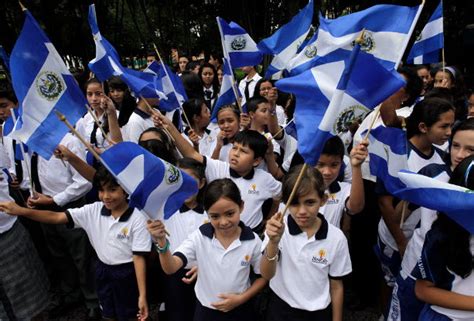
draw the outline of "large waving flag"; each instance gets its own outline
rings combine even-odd
[[[296,54],[299,48],[299,45],[304,41],[310,30],[313,17],[314,5],[313,0],[309,0],[308,4],[286,24],[281,27],[271,36],[262,40],[258,44],[258,48],[264,53],[273,55],[274,57],[266,73],[266,77],[269,77],[286,68],[287,64]]]
[[[98,28],[96,13],[94,4],[89,6],[89,14],[88,18],[96,47],[96,57],[89,62],[89,68],[101,82],[108,79],[112,76],[119,76],[138,97],[150,98],[167,99],[166,95],[157,88],[158,81],[157,76],[151,73],[146,73],[123,67],[121,64],[119,55],[111,44],[103,37],[102,37]]]
[[[415,42],[407,58],[407,62],[417,64],[435,63],[440,61],[439,56],[439,51],[444,47],[443,24],[443,9],[442,2],[440,2],[419,36]]]
[[[44,158],[49,159],[52,155],[56,147],[69,130],[57,117],[54,110],[63,113],[73,125],[87,112],[85,106],[87,102],[81,90],[53,45],[49,40],[30,13],[26,11],[24,25],[11,54],[10,62],[12,82],[17,97],[20,103],[18,119],[11,136],[21,141]]]
[[[404,82],[396,72],[387,70],[376,61],[372,56],[360,51],[360,46],[356,45],[352,53],[342,50],[335,54],[320,58],[323,61],[330,58],[334,60],[315,67],[297,76],[280,80],[276,84],[277,88],[283,91],[294,93],[296,98],[295,120],[298,136],[298,150],[308,165],[315,165],[326,140],[342,131],[346,130],[346,126],[355,119],[364,115],[371,109],[375,107],[404,85]]]
[[[157,76],[156,86],[159,93],[163,93],[164,95],[161,99],[159,105],[160,109],[166,111],[170,111],[181,107],[184,102],[188,99],[181,79],[178,75],[171,71],[164,63],[160,63],[154,60],[144,71],[145,73],[148,72],[153,74]]]
[[[445,213],[452,219],[471,233],[474,234],[474,191],[468,189],[464,187],[459,186],[440,181],[426,176],[408,171],[400,171],[398,174],[400,180],[407,186],[395,192],[394,195],[402,199],[418,205]]]
[[[229,62],[232,68],[236,68],[246,66],[253,66],[258,65],[262,61],[263,55],[259,50],[255,42],[245,30],[235,22],[228,23],[223,19],[217,16],[217,21],[222,31],[223,37],[222,42],[226,52],[228,53],[230,61]]]
[[[321,16],[316,45],[319,56],[324,56],[338,48],[351,49],[354,45],[356,39],[362,30],[365,29],[364,38],[361,49],[377,58],[381,64],[389,70],[397,66],[403,55],[417,20],[422,9],[423,5],[412,7],[382,4],[384,5],[376,5],[367,9],[334,19],[327,19]]]
[[[384,183],[385,189],[392,194],[405,186],[400,180],[398,176],[398,172],[408,168],[407,159],[407,143],[406,132],[401,129],[393,127],[385,127],[384,124],[370,130],[369,139],[370,144],[368,148],[370,160],[370,168],[371,174],[375,176]]]
[[[212,110],[211,119],[213,122],[217,122],[217,115],[220,108],[226,105],[234,104],[238,98],[235,95],[235,93],[232,87],[233,85],[233,78],[229,64],[226,58],[223,58],[223,78],[218,98]]]
[[[166,162],[155,156],[137,144],[130,142],[122,142],[114,145],[101,154],[101,160],[104,165],[116,178],[119,183],[130,196],[130,206],[135,207],[143,211],[152,219],[167,219],[180,208],[186,199],[198,192],[198,188],[196,180],[178,168]]]

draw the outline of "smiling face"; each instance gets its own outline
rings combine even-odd
[[[238,204],[226,197],[220,197],[208,210],[208,215],[211,224],[214,228],[217,236],[230,236],[234,235],[237,231],[240,220],[240,214],[243,208],[243,204]]]
[[[99,198],[104,204],[104,205],[108,210],[113,211],[120,210],[124,208],[124,207],[128,207],[127,196],[125,192],[120,186],[107,183],[102,185],[98,192]]]

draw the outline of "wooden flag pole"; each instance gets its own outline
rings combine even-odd
[[[85,105],[88,112],[91,116],[93,119],[93,120],[100,130],[105,140],[107,140],[111,145],[115,144],[108,138],[108,135],[106,134],[101,122],[100,121],[97,117],[94,112],[88,104]],[[104,114],[106,115],[106,113],[104,110]]]
[[[305,163],[302,167],[296,181],[294,186],[286,203],[283,211],[281,216],[280,217],[280,221],[282,221],[290,204],[291,204],[295,196],[300,184],[303,177],[307,169],[308,165]]]
[[[57,116],[69,129],[83,144],[92,154],[96,159],[97,161],[101,161],[99,154],[95,150],[77,131],[66,118],[64,115],[57,110],[55,110],[55,112]]]
[[[164,70],[167,77],[171,80],[164,62],[162,59],[157,47],[154,42],[153,45],[153,46],[156,53]],[[178,101],[178,103],[187,124],[190,129],[193,129],[187,115],[184,110],[181,103]],[[173,90],[173,92],[175,95],[178,100],[178,96],[178,95],[174,86],[172,86]]]
[[[379,107],[375,112],[374,118],[373,119],[369,127],[368,128],[367,132],[363,139],[364,140],[368,140],[370,132],[378,118],[379,118],[380,114],[380,105]]]
[[[399,228],[400,227],[401,229],[405,220],[406,212],[408,206],[408,202],[404,201],[403,202],[402,206],[402,210],[400,222]]]

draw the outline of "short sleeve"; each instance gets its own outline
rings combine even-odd
[[[228,163],[219,160],[215,160],[211,158],[207,157],[206,158],[206,168],[205,173],[208,183],[212,182],[212,181],[220,178],[224,178],[229,176],[229,171],[230,167]]]
[[[182,243],[176,250],[172,255],[178,256],[183,262],[183,266],[187,266],[188,262],[195,262],[197,259],[196,250],[200,243],[202,238],[201,234],[202,233],[198,230],[194,232],[185,240]]]
[[[68,209],[68,219],[72,218],[73,225],[69,222],[67,227],[76,228],[81,228],[86,229],[91,224],[92,220],[92,216],[96,215],[100,215],[101,203],[97,202],[92,204],[88,204],[82,207],[78,208],[74,208]]]
[[[269,178],[267,183],[265,187],[266,187],[273,198],[278,198],[281,192],[281,188],[282,184],[272,176],[269,173]]]
[[[134,223],[133,229],[132,244],[132,250],[135,254],[135,252],[150,252],[152,244],[150,233],[146,230],[146,220],[142,213],[137,211],[132,215],[137,215],[138,217]]]
[[[348,275],[352,272],[352,266],[348,248],[348,244],[346,239],[344,235],[338,230],[340,232],[340,236],[338,239],[338,243],[336,247],[336,253],[334,253],[334,256],[329,268],[329,277],[334,279],[341,278]]]

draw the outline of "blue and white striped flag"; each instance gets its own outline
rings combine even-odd
[[[276,73],[285,69],[288,63],[296,54],[300,46],[304,41],[310,30],[313,17],[314,5],[313,0],[309,0],[308,4],[286,24],[281,27],[269,37],[262,40],[257,45],[261,52],[275,56],[267,70],[265,77],[268,78]]]
[[[50,159],[56,147],[69,130],[58,118],[55,113],[55,109],[64,114],[70,123],[75,124],[87,111],[85,107],[87,102],[81,90],[53,45],[49,40],[30,13],[26,11],[24,25],[11,54],[10,60],[11,74],[13,86],[20,105],[18,118],[11,136],[24,143],[32,150],[36,152],[45,159]]]
[[[324,56],[336,49],[341,48],[350,50],[354,45],[356,39],[362,30],[365,28],[364,41],[360,48],[367,53],[372,54],[386,69],[391,69],[398,65],[403,55],[409,40],[415,24],[421,12],[423,5],[412,7],[382,4],[373,6],[367,9],[334,19],[326,19],[320,15],[320,26],[318,32],[318,38],[315,46],[319,56]]]
[[[398,177],[398,171],[408,168],[407,159],[407,143],[406,132],[401,129],[393,127],[385,127],[384,124],[370,130],[369,139],[370,145],[368,146],[370,162],[369,162],[371,174],[377,177],[377,179],[383,182],[386,190],[392,194],[397,190],[405,187]]]
[[[165,99],[167,98],[165,94],[158,90],[157,86],[158,80],[156,75],[150,73],[146,73],[127,68],[121,65],[120,58],[113,46],[103,37],[102,37],[98,28],[96,13],[94,4],[89,6],[89,14],[88,18],[96,47],[96,57],[89,62],[89,68],[100,81],[104,81],[113,76],[119,76],[136,95],[137,97]]]
[[[394,196],[418,205],[445,213],[452,219],[471,233],[474,234],[474,191],[468,189],[464,187],[459,186],[440,181],[426,176],[408,171],[400,171],[398,174],[399,179],[407,186],[394,192]]]
[[[356,45],[353,51],[339,50],[338,53],[322,57],[321,62],[328,58],[337,59],[315,67],[297,76],[279,80],[276,84],[278,89],[295,94],[296,98],[295,120],[298,136],[298,151],[308,165],[315,165],[319,159],[320,153],[327,139],[343,131],[347,130],[347,126],[356,119],[364,115],[395,92],[404,85],[404,81],[396,72],[387,70],[376,61],[372,56],[360,51],[360,46]]]
[[[122,187],[130,196],[129,206],[139,208],[152,219],[167,219],[180,208],[186,199],[198,192],[198,188],[196,180],[178,168],[162,160],[135,143],[129,142],[122,142],[114,145],[101,154],[101,160],[104,165],[114,176]]]
[[[217,115],[220,108],[226,105],[235,104],[237,99],[237,98],[232,87],[233,78],[227,59],[223,57],[223,78],[218,98],[212,110],[211,119],[213,122],[217,122]]]
[[[253,66],[258,65],[262,61],[263,55],[259,50],[255,42],[245,30],[235,22],[230,22],[229,24],[223,19],[217,16],[217,21],[220,26],[220,30],[222,30],[223,37],[222,42],[230,59],[230,64],[232,68],[236,68],[246,66]]]
[[[149,72],[157,76],[156,83],[156,87],[159,92],[164,94],[164,97],[161,97],[159,105],[160,110],[169,111],[176,109],[181,107],[184,102],[188,99],[182,82],[181,78],[173,72],[167,66],[160,63],[154,60],[143,72]],[[165,66],[166,70],[167,71],[162,67]]]
[[[419,36],[416,40],[407,58],[407,63],[420,64],[436,63],[440,61],[439,56],[439,52],[444,46],[443,23],[443,9],[442,2],[440,2]]]

